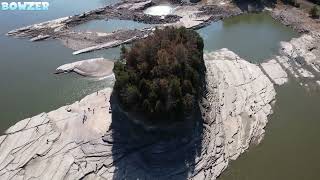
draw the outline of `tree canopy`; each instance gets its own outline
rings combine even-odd
[[[114,88],[122,107],[126,110],[132,112],[136,112],[141,114],[153,123],[161,120],[176,121],[181,120],[192,112],[200,96],[204,86],[204,77],[206,69],[204,64],[203,55],[203,41],[199,34],[195,31],[184,28],[176,28],[168,27],[164,29],[156,29],[154,33],[145,39],[135,42],[130,49],[123,47],[121,49],[120,61],[116,62],[114,68],[114,72],[116,80]]]

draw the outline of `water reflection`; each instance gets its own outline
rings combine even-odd
[[[204,39],[205,43],[205,51],[211,51],[223,48],[227,48],[233,51],[241,56],[241,57],[254,62],[260,62],[265,59],[269,58],[278,52],[279,46],[279,41],[288,41],[293,37],[297,37],[298,33],[295,32],[291,29],[282,25],[274,20],[269,15],[265,13],[259,14],[252,14],[239,16],[226,19],[223,21],[216,22],[198,31]]]

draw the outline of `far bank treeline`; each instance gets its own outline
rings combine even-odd
[[[137,113],[144,116],[150,122],[155,123],[162,121],[176,121],[181,120],[192,113],[204,89],[205,73],[206,69],[204,64],[203,55],[203,40],[197,32],[183,28],[176,28],[168,27],[162,30],[156,29],[154,34],[133,44],[130,50],[122,46],[120,60],[114,65],[114,72],[116,80],[114,89],[122,107],[127,111]]]

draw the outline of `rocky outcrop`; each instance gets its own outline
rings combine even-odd
[[[0,139],[0,179],[34,178],[39,179],[202,179],[215,180],[227,166],[230,161],[235,159],[248,148],[251,143],[259,143],[263,137],[268,115],[272,113],[271,104],[275,97],[275,91],[272,83],[263,73],[259,67],[240,58],[233,52],[223,49],[204,56],[207,69],[207,91],[199,107],[199,117],[181,126],[177,126],[170,130],[149,131],[142,128],[119,110],[115,98],[110,98],[112,89],[106,89],[90,95],[71,105],[62,107],[56,110],[23,120],[8,129]],[[172,132],[175,136],[166,136]],[[110,105],[109,100],[112,106],[112,115]]]
[[[300,37],[294,38],[288,42],[281,42],[280,45],[279,55],[270,61],[273,63],[263,63],[262,66],[271,79],[277,84],[282,85],[285,79],[280,77],[285,74],[281,70],[277,63],[281,64],[281,68],[291,75],[296,79],[300,80],[300,85],[313,88],[320,88],[319,84],[316,82],[320,80],[320,31],[319,33],[320,25],[317,20],[310,18],[308,13],[301,8],[292,8],[292,6],[281,5],[277,5],[271,12],[272,17],[284,24],[293,28],[299,32],[304,33]],[[269,66],[269,69],[265,66]],[[280,80],[282,82],[276,82]]]
[[[271,10],[271,14],[273,18],[279,21],[283,24],[289,26],[293,28],[297,31],[301,33],[306,33],[310,32],[317,31],[320,29],[320,24],[315,20],[311,18],[310,17],[308,12],[310,12],[304,8],[295,8],[290,5],[277,4],[275,8]]]
[[[282,23],[288,26],[292,27],[299,32],[306,33],[297,38],[293,38],[290,42],[281,42],[280,55],[273,59],[280,63],[284,70],[285,70],[295,78],[299,80],[301,85],[313,88],[313,87],[318,88],[320,87],[318,83],[316,82],[320,80],[320,31],[319,33],[320,25],[317,20],[310,18],[308,12],[303,10],[303,8],[293,8],[290,6],[282,5],[278,5],[273,9],[271,11],[271,15]],[[271,74],[276,77],[272,71],[268,74],[272,79]]]
[[[202,4],[193,5],[180,3],[171,14],[164,16],[154,16],[143,13],[145,9],[155,4],[155,3],[150,0],[129,0],[127,1],[122,1],[116,4],[93,10],[77,15],[62,18],[24,27],[8,32],[7,35],[11,36],[28,38],[32,41],[38,41],[50,38],[60,39],[66,47],[76,50],[73,55],[103,49],[107,49],[131,42],[135,40],[145,38],[153,32],[154,28],[137,29],[127,30],[123,29],[111,33],[95,32],[78,32],[73,30],[74,27],[92,20],[112,19],[131,20],[150,24],[154,24],[160,28],[167,26],[183,26],[189,28],[199,28],[209,24],[212,21],[216,21],[226,17],[240,14],[241,12],[236,6],[219,6],[213,5],[209,6]]]
[[[0,179],[28,179],[32,178],[41,179],[79,179],[87,174],[94,172],[98,172],[101,167],[101,162],[105,159],[99,158],[110,154],[111,150],[111,146],[103,143],[101,138],[109,128],[111,120],[111,114],[107,113],[110,106],[109,100],[112,89],[106,89],[90,95],[81,100],[69,106],[65,106],[48,113],[42,113],[36,116],[21,121],[9,128],[1,138],[0,152]]]
[[[287,82],[288,82],[288,76],[286,72],[285,72],[281,66],[275,59],[272,59],[268,61],[261,64],[261,66],[262,68],[269,77],[273,82],[274,83],[278,85],[282,85]]]
[[[259,67],[244,60],[232,52],[226,49],[219,50],[205,56],[207,69],[208,87],[207,99],[210,105],[206,112],[207,114],[205,121],[209,126],[208,130],[210,131],[208,139],[215,139],[216,145],[211,151],[217,153],[208,153],[207,156],[214,154],[217,159],[221,158],[220,161],[225,162],[217,166],[221,168],[225,168],[230,160],[234,160],[243,152],[247,149],[252,142],[259,143],[263,137],[264,133],[264,128],[267,123],[267,118],[272,112],[271,104],[275,99],[276,93],[272,83]],[[215,176],[220,173],[214,173]]]
[[[281,48],[280,53],[285,56],[291,59],[295,62],[298,67],[300,66],[307,65],[311,66],[315,71],[320,72],[320,61],[319,57],[320,53],[320,33],[314,32],[315,33],[305,34],[298,38],[294,38],[289,42],[281,42]]]
[[[268,75],[276,84],[281,85],[287,82],[287,76],[284,70],[291,74],[295,78],[300,80],[300,84],[304,86],[317,86],[317,83],[320,79],[320,34],[313,32],[314,33],[305,34],[298,38],[294,38],[288,42],[280,42],[280,55],[269,61],[261,64],[262,67]]]
[[[83,76],[94,77],[105,77],[110,75],[114,72],[112,72],[114,64],[114,62],[110,60],[107,60],[103,58],[94,58],[96,59],[91,59],[79,61],[62,65],[57,68],[55,73],[57,74],[64,73],[74,72],[78,74]]]

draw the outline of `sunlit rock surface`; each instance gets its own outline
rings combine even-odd
[[[320,81],[320,31],[319,33],[320,25],[317,20],[310,18],[309,13],[300,8],[291,8],[290,6],[280,5],[271,11],[271,15],[276,19],[280,21],[281,23],[292,27],[296,30],[303,33],[300,37],[294,38],[288,42],[281,42],[280,55],[275,58],[288,73],[300,81],[300,85],[307,87],[311,89],[319,89],[320,87],[318,83],[316,83]]]
[[[101,163],[104,159],[99,157],[111,152],[111,147],[103,143],[101,138],[109,128],[111,120],[111,116],[108,112],[111,89],[106,89],[90,95],[81,100],[69,106],[65,106],[48,113],[42,113],[36,116],[21,121],[7,130],[1,138],[0,155],[0,179],[28,179],[32,178],[43,179],[79,179],[89,173],[97,171],[96,163],[101,169]]]
[[[93,59],[88,59],[62,65],[57,68],[56,71],[57,74],[61,73],[65,73],[74,72],[83,76],[94,77],[105,77],[110,75],[114,73],[112,72],[114,64],[114,62],[113,61],[102,58],[95,58]]]
[[[286,71],[291,75],[299,80],[301,85],[306,86],[318,86],[317,80],[318,82],[320,79],[320,35],[315,32],[313,33],[305,34],[298,38],[294,38],[288,42],[281,42],[280,55],[269,61],[261,64],[261,65],[268,75],[276,84],[280,85],[286,83],[286,74],[282,71]]]
[[[187,121],[181,126],[175,126],[157,131],[144,130],[138,125],[133,123],[119,108],[115,100],[111,98],[112,111],[109,102],[112,89],[106,89],[90,95],[71,105],[62,107],[56,110],[23,120],[8,129],[4,135],[0,137],[0,179],[34,178],[39,179],[178,179],[216,179],[227,166],[230,161],[235,159],[248,148],[251,143],[259,143],[263,137],[268,115],[272,113],[270,103],[275,99],[275,91],[272,83],[257,65],[252,64],[240,58],[233,52],[223,49],[204,56],[207,69],[207,92],[199,107],[199,115],[196,121]],[[174,137],[165,136],[167,131],[176,133]]]
[[[266,62],[261,64],[261,65],[263,69],[273,82],[278,85],[282,85],[287,82],[288,82],[288,76],[286,72],[285,72],[281,66],[275,59],[272,59]]]

